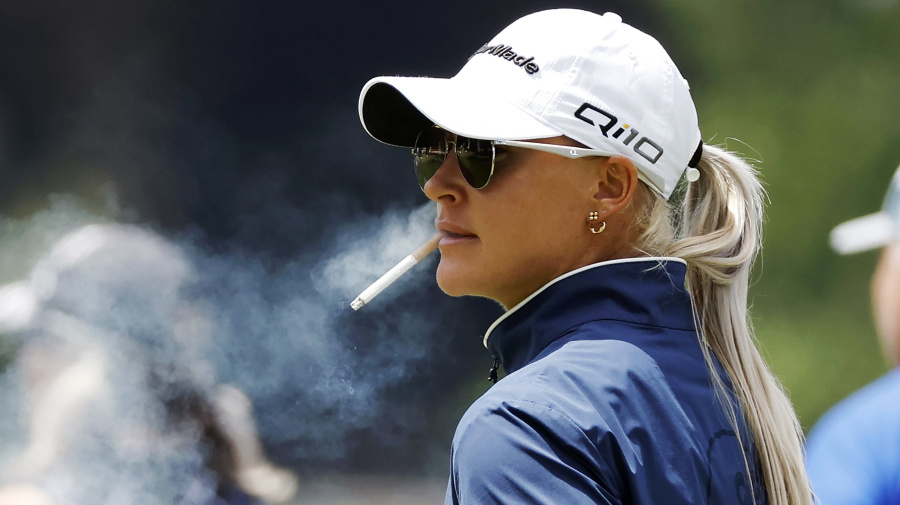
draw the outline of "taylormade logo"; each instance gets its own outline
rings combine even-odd
[[[533,61],[534,57],[521,56],[514,51],[511,46],[500,44],[489,46],[485,44],[472,55],[474,56],[480,54],[485,53],[505,59],[520,67],[524,68],[529,75],[537,73],[540,69],[538,65]]]
[[[574,112],[575,117],[593,126],[597,126],[605,137],[619,140],[627,147],[634,139],[639,138],[633,147],[634,151],[652,164],[656,163],[664,153],[664,149],[657,143],[645,136],[640,136],[640,132],[626,123],[620,126],[610,135],[610,130],[619,124],[619,119],[612,114],[588,103],[584,103]],[[629,133],[623,138],[619,139],[627,131]]]

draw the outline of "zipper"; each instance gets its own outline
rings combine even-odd
[[[498,369],[500,365],[500,360],[496,356],[492,355],[493,364],[489,371],[489,375],[488,380],[495,384],[498,382]]]

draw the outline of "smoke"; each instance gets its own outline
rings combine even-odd
[[[379,413],[379,393],[407,377],[408,370],[428,354],[431,340],[423,337],[435,332],[428,311],[418,306],[408,291],[421,289],[428,279],[429,261],[424,262],[357,314],[349,308],[349,302],[368,285],[433,234],[434,209],[429,205],[412,212],[398,209],[342,229],[320,259],[304,259],[268,270],[264,263],[227,256],[207,259],[204,277],[214,281],[215,298],[224,306],[220,348],[228,354],[219,357],[232,381],[242,387],[267,414],[258,420],[273,446],[318,460],[339,459],[345,452],[345,433],[367,426]],[[403,305],[403,310],[384,311],[393,302]]]
[[[27,219],[0,218],[0,280],[8,284],[0,290],[0,365],[4,349],[14,357],[0,377],[0,485],[25,478],[72,502],[121,503],[202,503],[217,491],[216,444],[206,440],[204,417],[215,413],[223,388],[237,388],[252,403],[259,435],[274,461],[296,469],[344,459],[352,450],[353,436],[384,417],[384,409],[396,409],[394,430],[384,430],[389,437],[421,422],[415,409],[385,401],[387,392],[422,373],[416,369],[443,344],[430,338],[441,322],[422,304],[422,292],[432,288],[433,257],[423,262],[356,314],[349,307],[349,300],[433,234],[434,208],[396,209],[343,227],[292,261],[280,261],[239,248],[212,250],[197,236],[165,237],[144,226],[109,223],[110,219],[85,211],[74,198],[57,197],[50,208]]]

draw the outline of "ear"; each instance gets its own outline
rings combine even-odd
[[[616,213],[628,206],[632,199],[639,183],[638,172],[633,162],[625,156],[612,156],[603,160],[597,167],[599,179],[597,189],[594,195],[594,199],[598,205],[598,210],[602,216]]]

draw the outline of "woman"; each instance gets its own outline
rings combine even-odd
[[[360,116],[367,131],[380,142],[413,148],[418,180],[427,197],[438,204],[437,228],[444,233],[436,281],[450,295],[478,295],[496,300],[508,310],[487,330],[484,341],[508,375],[471,406],[460,422],[452,446],[451,476],[445,503],[629,503],[806,504],[812,501],[803,466],[801,434],[792,406],[754,347],[747,315],[748,274],[759,246],[762,191],[752,168],[734,154],[703,144],[687,83],[658,41],[623,23],[617,15],[561,9],[536,13],[519,19],[474,53],[462,70],[452,79],[381,77],[367,83],[360,98]]]

